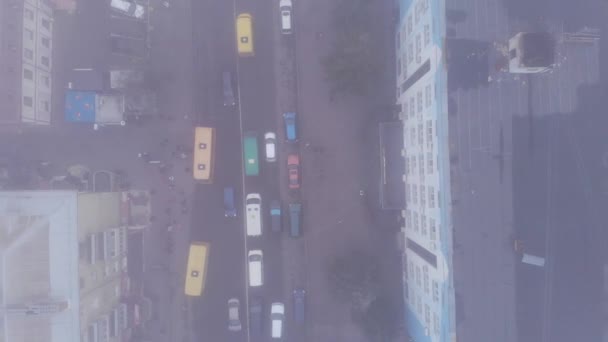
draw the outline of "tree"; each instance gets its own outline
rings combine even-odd
[[[371,34],[372,21],[370,16],[369,0],[343,0],[335,6],[331,13],[335,36],[335,41],[329,54],[322,59],[322,64],[325,70],[327,80],[330,84],[330,91],[332,96],[341,93],[359,96],[366,95],[377,79],[381,65],[377,52],[374,46],[375,42]]]
[[[360,314],[355,316],[355,320],[361,328],[370,341],[379,341],[377,342],[389,341],[398,335],[401,324],[401,318],[400,311],[393,301],[386,296],[380,296],[370,303],[366,310]]]
[[[328,278],[332,294],[338,299],[351,305],[356,311],[360,311],[364,309],[374,300],[377,295],[380,284],[380,266],[377,259],[365,252],[357,250],[355,250],[335,259],[330,265],[328,271]]]

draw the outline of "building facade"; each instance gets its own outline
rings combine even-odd
[[[129,334],[129,318],[132,307],[128,305],[129,280],[127,273],[127,228],[121,193],[79,193],[75,191],[26,191],[22,192],[0,192],[0,233],[2,244],[1,253],[4,277],[0,279],[2,286],[4,333],[7,342],[16,341],[126,341]]]
[[[454,337],[454,296],[451,263],[452,246],[449,183],[449,165],[447,131],[447,79],[442,48],[445,29],[445,10],[443,1],[429,0],[400,0],[400,14],[396,32],[397,70],[397,103],[401,105],[400,118],[403,124],[404,149],[402,155],[405,161],[404,181],[406,202],[406,209],[402,211],[403,222],[402,235],[404,242],[404,293],[408,332],[415,341],[451,341]]]
[[[0,65],[3,75],[4,82],[0,85],[0,92],[3,99],[0,103],[1,114],[0,123],[5,125],[25,123],[46,125],[50,124],[51,104],[53,29],[53,10],[45,0],[4,0],[0,10],[0,35],[2,42]]]

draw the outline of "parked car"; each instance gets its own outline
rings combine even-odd
[[[110,4],[112,9],[125,15],[138,19],[144,19],[145,13],[145,7],[132,1],[126,0],[111,0]]]
[[[230,72],[226,71],[222,73],[223,96],[224,107],[225,106],[234,106],[235,104],[235,98],[232,85],[232,76]]]
[[[240,331],[242,327],[239,315],[239,310],[240,304],[238,298],[232,298],[228,300],[228,329],[231,331]]]
[[[271,202],[270,206],[271,224],[271,228],[273,232],[279,232],[282,230],[281,223],[281,206],[279,201],[275,200]]]
[[[234,199],[234,188],[230,187],[225,187],[224,190],[224,205],[225,217],[236,217],[237,215]]]
[[[288,165],[289,183],[289,188],[292,189],[299,189],[300,187],[299,170],[299,155],[295,154],[289,154],[288,157],[287,161]]]
[[[263,302],[261,298],[255,296],[250,298],[249,313],[249,329],[250,333],[254,336],[261,336],[263,329]]]
[[[281,18],[281,34],[292,34],[292,0],[279,0],[279,7]]]
[[[306,312],[305,308],[306,296],[306,291],[303,289],[297,288],[293,290],[293,297],[294,305],[293,303],[294,321],[299,324],[304,323],[305,319]]]
[[[260,250],[250,250],[248,254],[248,267],[249,287],[259,287],[263,285],[263,252]]]
[[[276,161],[276,134],[272,132],[267,132],[264,136],[265,147],[266,159],[268,162],[272,162]]]
[[[297,140],[296,119],[296,113],[294,112],[288,112],[283,114],[285,129],[286,140],[289,142],[296,142]]]
[[[276,339],[278,338],[282,338],[284,319],[285,310],[284,303],[276,302],[271,304],[271,312],[270,316],[271,320],[271,337]]]
[[[290,232],[290,236],[295,238],[300,236],[301,232],[300,226],[301,208],[302,207],[300,203],[290,203],[289,206],[289,210]]]

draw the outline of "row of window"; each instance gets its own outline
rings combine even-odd
[[[24,48],[24,58],[33,62],[34,60],[34,54],[33,50],[28,48]],[[41,56],[40,55],[40,60],[41,64],[47,67],[50,67],[50,60],[49,56],[43,56],[45,55]]]
[[[24,33],[27,38],[29,41],[33,41],[34,39],[34,32],[31,30],[27,28],[24,28]],[[41,44],[45,47],[50,49],[50,38],[48,37],[42,36],[41,39]]]
[[[401,56],[399,56],[397,61],[398,65],[398,75],[401,75],[401,68],[407,69],[407,66],[412,63],[415,59],[417,64],[421,62],[422,47],[426,49],[429,45],[431,41],[431,28],[430,24],[425,24],[423,30],[423,36],[417,34],[415,38],[415,46],[411,41],[407,46],[406,51],[403,52]],[[401,42],[400,44],[401,36],[398,32],[397,43],[397,51],[401,50]]]
[[[431,84],[427,84],[424,89],[424,91],[421,89],[416,92],[416,97],[411,96],[408,103],[407,99],[402,102],[402,110],[404,114],[404,118],[414,118],[418,114],[420,115],[425,108],[429,108],[432,104],[433,99],[432,86]]]
[[[410,184],[406,184],[406,203],[418,204],[418,193],[420,192],[420,205],[426,208],[426,195],[428,191],[428,208],[432,209],[435,208],[435,194],[434,187],[429,185],[427,192],[425,185]]]
[[[32,21],[34,21],[34,12],[32,9],[25,7],[24,10],[24,16],[27,20]],[[47,18],[42,17],[44,18],[41,18],[41,26],[50,31],[51,29],[51,21]]]
[[[426,327],[431,327],[431,310],[428,304],[424,303],[420,295],[414,295],[414,292],[410,286],[406,294],[407,298],[411,305],[416,311],[419,316],[423,316],[423,304],[424,306],[424,320]],[[439,335],[440,331],[439,318],[438,314],[433,310],[432,317],[432,329],[434,334]],[[437,284],[437,295],[438,293],[438,286],[436,281],[433,281],[434,289]],[[412,291],[412,293],[408,292]]]
[[[437,238],[437,231],[436,220],[432,217],[427,217],[423,214],[419,214],[417,211],[407,210],[406,213],[406,229],[413,229],[415,233],[420,233],[424,237],[429,237],[432,242],[436,242]]]
[[[425,165],[424,154],[419,154],[417,161],[415,154],[409,157],[405,157],[404,161],[405,163],[405,172],[406,176],[414,175],[416,171],[418,165],[418,173],[421,178],[424,178],[425,172],[430,175],[434,173],[435,169],[435,154],[431,151],[426,153],[426,168]],[[432,139],[427,138],[427,146],[432,147]],[[412,134],[416,131],[413,129]]]
[[[431,288],[430,284],[431,280],[429,274],[428,266],[423,264],[421,277],[421,270],[420,266],[414,266],[412,261],[410,261],[407,266],[407,272],[406,276],[409,281],[414,281],[418,288],[422,288],[426,295],[430,295]],[[434,303],[439,303],[439,288],[438,281],[432,278],[432,299]]]

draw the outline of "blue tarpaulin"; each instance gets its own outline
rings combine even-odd
[[[95,92],[68,91],[66,92],[65,111],[65,120],[72,122],[79,122],[94,123],[96,120],[96,96]]]

